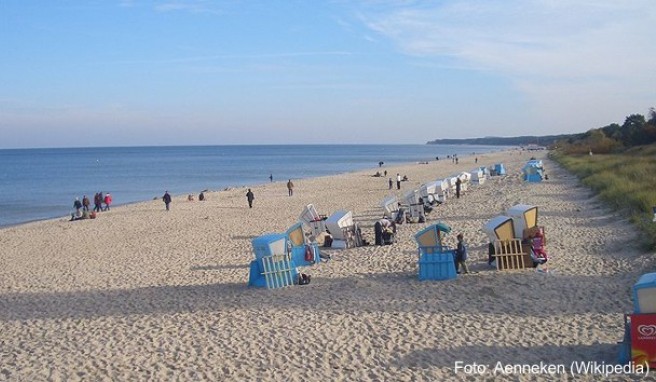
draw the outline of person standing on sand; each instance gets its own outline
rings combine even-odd
[[[390,191],[393,187],[393,181],[391,177],[390,177],[388,181],[389,189]]]
[[[83,210],[84,211],[90,212],[89,211],[90,201],[86,194],[85,196],[84,194],[82,202]]]
[[[166,211],[169,211],[169,206],[172,200],[170,195],[167,190],[165,193],[162,198],[163,202],[164,201],[166,209]]]
[[[76,210],[75,214],[76,216],[80,216],[81,214],[80,209],[82,208],[82,204],[79,199],[80,198],[76,197],[73,205]]]
[[[288,192],[289,196],[292,196],[293,194],[293,189],[294,185],[291,180],[290,178],[287,183]]]
[[[462,182],[459,176],[456,181],[456,198],[460,198],[461,186]]]
[[[102,198],[100,193],[96,193],[94,196],[94,212],[100,212],[102,209]]]
[[[399,173],[398,172],[396,178],[398,179],[396,180],[397,186],[397,190],[400,190],[401,184],[401,177]]]
[[[462,266],[462,273],[467,274],[469,273],[468,267],[466,263],[467,257],[467,250],[462,233],[457,235],[458,244],[455,252],[456,256],[455,259],[456,267],[456,271],[459,275],[461,273],[460,269]]]
[[[105,211],[109,211],[110,210],[110,206],[112,202],[112,197],[110,193],[107,193],[104,198],[105,207]]]
[[[254,195],[250,188],[249,188],[247,193],[246,194],[247,199],[249,207],[250,208],[252,208],[252,204],[254,199],[255,199]]]

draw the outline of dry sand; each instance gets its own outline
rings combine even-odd
[[[509,174],[471,188],[461,199],[452,199],[432,212],[425,224],[401,224],[396,245],[327,251],[334,259],[303,271],[312,274],[312,284],[275,290],[247,288],[252,239],[264,233],[281,232],[294,223],[306,204],[313,203],[322,215],[341,209],[352,210],[368,241],[373,242],[373,222],[381,216],[380,201],[389,194],[386,178],[370,177],[378,168],[336,176],[295,180],[295,195],[288,198],[285,181],[252,187],[256,197],[253,210],[248,208],[243,188],[208,193],[205,202],[188,202],[184,196],[176,196],[168,213],[160,199],[113,209],[94,220],[70,222],[65,218],[0,229],[0,380],[23,381],[56,380],[218,380],[352,381],[479,380],[483,379],[566,380],[570,375],[527,374],[519,375],[468,375],[454,370],[456,362],[484,364],[564,364],[568,369],[573,361],[615,363],[623,329],[623,313],[631,310],[630,288],[636,280],[653,265],[652,256],[634,247],[635,229],[600,203],[577,179],[548,160],[545,153],[520,153],[516,151],[478,155],[478,166],[503,162]],[[518,203],[539,205],[539,224],[546,227],[551,273],[501,272],[487,268],[487,238],[481,228],[486,221]],[[416,245],[412,235],[438,219],[454,227],[446,242],[454,246],[456,232],[463,232],[469,245],[471,270],[479,272],[448,281],[418,281]],[[401,193],[422,183],[476,167],[473,157],[462,157],[458,166],[448,160],[386,168],[390,175],[406,174],[411,180],[403,183]],[[550,180],[532,185],[521,181],[519,170],[532,154],[544,159]],[[580,375],[577,380],[598,380],[600,375]]]

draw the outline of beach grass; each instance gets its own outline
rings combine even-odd
[[[627,216],[643,234],[644,244],[648,249],[656,249],[656,222],[653,222],[653,209],[656,205],[656,144],[636,147],[621,153],[610,154],[578,155],[566,154],[558,150],[552,152],[551,157],[581,179],[582,183],[589,187],[617,211]]]

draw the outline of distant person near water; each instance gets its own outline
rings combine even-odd
[[[253,201],[255,198],[253,193],[249,187],[247,194],[246,192],[246,195],[249,207],[250,208],[252,208]]]
[[[89,212],[90,201],[86,194],[85,196],[84,194],[82,201],[83,211],[85,211]]]
[[[104,198],[105,207],[104,211],[109,211],[113,200],[111,194],[109,193],[107,193]]]
[[[162,198],[162,199],[165,204],[166,210],[169,211],[170,207],[171,200],[172,200],[170,195],[167,190],[165,193]]]
[[[75,214],[76,216],[80,216],[81,214],[82,203],[80,201],[78,197],[76,197],[74,202],[73,205],[76,211]]]
[[[205,196],[203,191],[202,190],[198,197],[199,202],[200,201],[204,201],[205,200]]]
[[[271,183],[272,181],[273,183],[273,176],[271,173],[269,177]]]
[[[290,178],[287,183],[288,192],[289,196],[292,196],[293,194],[293,189],[294,185],[291,180]]]
[[[100,212],[102,209],[103,198],[102,197],[102,193],[99,192],[94,195],[94,212]]]

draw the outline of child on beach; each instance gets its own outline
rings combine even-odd
[[[456,273],[461,274],[460,267],[462,267],[462,273],[469,273],[468,267],[466,263],[467,257],[467,250],[466,246],[464,242],[464,238],[462,233],[457,235],[458,244],[455,252],[456,254],[455,260],[456,266]]]

